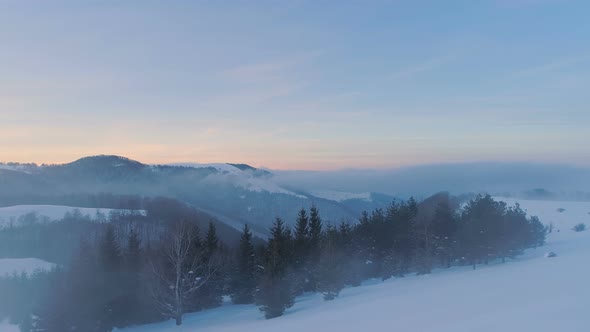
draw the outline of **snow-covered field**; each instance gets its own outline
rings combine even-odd
[[[526,254],[504,264],[499,263],[479,267],[474,271],[469,267],[458,267],[447,270],[437,270],[432,275],[414,276],[382,282],[369,282],[360,287],[345,289],[337,299],[331,302],[324,302],[319,295],[309,295],[298,298],[295,306],[289,309],[284,316],[266,321],[254,305],[227,305],[217,309],[186,315],[184,324],[177,328],[172,321],[123,329],[127,332],[179,332],[198,331],[217,332],[250,331],[265,332],[336,331],[340,332],[377,331],[414,331],[461,332],[586,331],[590,331],[590,317],[588,313],[590,306],[590,231],[576,233],[570,229],[576,224],[584,221],[590,227],[590,202],[521,201],[521,206],[531,214],[539,216],[543,223],[553,222],[555,229],[547,238],[547,245],[541,248],[528,250]],[[552,250],[558,255],[554,258],[544,258],[544,254]],[[558,212],[558,208],[565,208],[564,212]]]
[[[36,272],[41,271],[47,271],[52,269],[56,265],[39,259],[33,258],[5,258],[0,260],[0,278],[2,277],[11,276],[15,273],[19,275],[23,273],[30,275]]]
[[[53,205],[17,205],[19,206],[1,207],[0,210],[0,228],[11,224],[14,226],[18,225],[21,221],[21,217],[31,213],[35,213],[39,220],[43,220],[52,221],[62,219],[67,212],[73,213],[76,210],[80,211],[83,215],[87,215],[93,218],[95,217],[97,212],[104,214],[107,218],[112,211],[121,212],[133,212],[143,214],[147,213],[143,210],[127,210],[98,208],[86,208],[65,206]]]
[[[0,332],[20,332],[20,330],[18,326],[16,325],[9,324],[9,322],[7,321],[0,321]]]

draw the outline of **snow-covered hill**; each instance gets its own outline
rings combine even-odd
[[[83,215],[87,215],[93,218],[98,213],[100,213],[107,217],[108,217],[111,212],[130,213],[136,213],[144,215],[147,213],[143,210],[129,210],[98,208],[86,208],[65,206],[53,205],[17,205],[19,206],[0,207],[0,228],[10,225],[15,226],[27,221],[27,215],[34,215],[37,220],[46,221],[52,221],[62,219],[66,213],[73,213],[78,210]]]
[[[286,189],[275,183],[272,178],[272,173],[267,171],[254,168],[248,165],[242,164],[214,163],[207,164],[185,163],[171,165],[198,168],[211,168],[216,170],[216,173],[209,175],[208,181],[213,182],[222,182],[231,183],[236,186],[254,192],[265,192],[273,194],[282,194],[294,196],[298,198],[307,199],[307,197]]]
[[[47,271],[52,269],[56,265],[36,258],[2,258],[0,261],[0,278],[2,277],[11,276],[15,274],[19,275],[23,273],[29,275],[39,271]]]
[[[186,315],[184,326],[176,327],[172,321],[125,329],[126,332],[186,332],[190,331],[231,332],[255,331],[262,332],[336,331],[341,332],[398,330],[408,332],[417,331],[456,332],[537,331],[587,331],[590,325],[587,311],[590,306],[590,268],[587,263],[590,259],[590,231],[576,233],[570,229],[580,221],[590,225],[590,202],[520,201],[522,208],[527,210],[530,214],[539,216],[544,223],[552,222],[556,229],[548,235],[546,247],[528,250],[524,255],[504,264],[496,263],[474,271],[469,267],[438,270],[430,275],[409,277],[381,282],[376,281],[367,283],[361,287],[345,289],[337,299],[331,302],[324,302],[319,294],[299,297],[295,305],[282,317],[266,321],[254,305],[227,305],[217,309]],[[545,258],[544,254],[550,250],[557,254],[556,258]]]
[[[150,165],[119,156],[100,155],[82,158],[68,164],[46,165],[7,163],[0,166],[0,202],[6,205],[33,204],[53,204],[64,205],[79,204],[71,197],[84,196],[86,204],[94,204],[96,197],[106,193],[113,196],[113,200],[121,200],[115,205],[134,209],[137,205],[126,206],[130,202],[122,197],[165,197],[175,199],[213,215],[239,230],[247,222],[255,231],[266,234],[271,223],[277,215],[290,224],[294,223],[296,215],[301,208],[308,208],[315,204],[321,212],[323,220],[337,224],[342,220],[357,220],[362,211],[386,207],[394,198],[383,194],[333,193],[315,196],[302,188],[298,183],[286,184],[280,182],[274,171],[256,168],[246,164],[232,164],[228,163],[202,164]],[[318,186],[318,192],[326,189]],[[87,205],[97,207],[101,205]]]

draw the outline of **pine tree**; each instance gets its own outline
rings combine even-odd
[[[309,266],[306,265],[310,251],[310,235],[309,218],[305,209],[303,207],[299,212],[296,220],[294,236],[293,251],[293,262],[294,272],[293,270],[294,288],[296,293],[300,294],[310,287],[308,284],[309,278]]]
[[[86,241],[81,241],[78,250],[72,259],[66,271],[57,271],[52,275],[48,294],[43,298],[41,307],[36,312],[35,326],[38,330],[50,332],[67,331],[79,331],[100,332],[107,331],[102,321],[104,312],[101,281],[96,277],[100,271],[99,267],[96,263],[97,258],[91,246]]]
[[[141,241],[137,232],[133,229],[128,233],[127,244],[124,256],[125,265],[123,271],[123,281],[125,316],[123,322],[123,326],[127,326],[139,321],[143,318],[141,317],[145,300],[143,300],[141,285],[142,284],[141,275],[143,267]]]
[[[325,300],[332,300],[337,297],[344,286],[344,274],[342,250],[339,245],[339,235],[337,229],[329,225],[326,231],[324,245],[321,252],[320,263],[318,271],[318,291],[322,293]]]
[[[320,216],[319,211],[315,205],[312,206],[310,210],[309,225],[309,234],[310,246],[311,250],[319,250],[320,243],[322,234],[322,221]]]
[[[411,265],[412,257],[416,249],[417,243],[417,236],[415,220],[418,212],[417,203],[412,196],[407,202],[404,202],[400,205],[398,219],[395,225],[395,229],[397,234],[397,241],[394,249],[400,254],[402,261],[402,274],[407,273]]]
[[[436,256],[438,256],[443,266],[449,268],[454,255],[455,245],[455,240],[457,228],[457,223],[456,218],[447,200],[439,203],[437,206],[432,222],[433,232],[434,248]]]
[[[254,297],[257,285],[257,271],[255,251],[252,241],[252,234],[247,224],[244,227],[239,246],[236,266],[232,280],[232,299],[235,304],[249,304],[254,302]]]
[[[294,249],[295,261],[296,266],[300,266],[302,262],[306,259],[309,242],[310,232],[309,219],[306,210],[302,208],[299,212],[296,222],[295,229]]]
[[[309,227],[309,234],[308,257],[306,270],[307,278],[307,285],[305,290],[310,291],[316,291],[317,287],[317,279],[319,259],[321,252],[322,230],[322,220],[319,211],[315,205],[310,208]]]
[[[354,228],[348,222],[342,222],[339,227],[339,244],[342,254],[345,258],[343,263],[344,267],[344,280],[346,284],[355,287],[360,285],[363,279],[363,275],[365,264],[361,257],[361,252],[357,235]]]
[[[505,202],[497,202],[489,195],[484,196],[479,195],[466,205],[462,212],[460,229],[458,233],[460,247],[463,255],[475,269],[478,263],[487,263],[492,258],[497,256],[498,252],[502,227],[501,223],[504,218],[506,206]]]
[[[98,251],[100,272],[98,276],[100,283],[100,293],[99,298],[103,308],[101,318],[102,329],[109,330],[116,326],[122,326],[124,323],[125,297],[122,273],[122,256],[114,229],[115,228],[109,223],[99,245]]]
[[[276,317],[281,316],[287,308],[291,307],[294,303],[294,295],[289,277],[287,271],[290,255],[291,237],[290,232],[285,226],[282,220],[278,216],[275,220],[271,229],[271,238],[269,239],[266,263],[264,267],[264,271],[256,298],[257,303],[264,314],[266,319],[270,319]]]
[[[217,236],[216,229],[215,225],[211,221],[209,224],[208,230],[206,234],[204,245],[205,250],[207,251],[209,255],[212,255],[219,247],[219,240]]]
[[[223,271],[222,269],[218,269],[209,279],[208,283],[199,289],[194,295],[198,298],[198,302],[201,308],[212,308],[220,306],[222,302],[224,280]],[[203,265],[208,265],[211,260],[220,258],[221,254],[219,244],[219,240],[216,231],[216,227],[211,221],[210,223],[202,245],[204,251],[203,260]]]

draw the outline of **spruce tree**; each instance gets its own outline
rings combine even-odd
[[[141,241],[137,232],[132,228],[128,235],[126,248],[124,256],[125,265],[123,271],[124,295],[125,309],[124,326],[127,326],[142,320],[142,312],[145,301],[143,298],[143,293],[141,287],[142,282],[141,275],[143,266],[142,257],[143,254],[141,246]]]
[[[315,205],[310,208],[309,227],[309,237],[311,250],[319,250],[320,243],[322,234],[322,221],[320,216],[319,211]]]
[[[432,222],[434,246],[435,254],[439,259],[442,265],[447,268],[451,266],[451,262],[453,258],[456,245],[456,239],[457,223],[456,218],[447,200],[439,203],[435,211]]]
[[[296,266],[299,266],[306,258],[309,241],[310,233],[309,218],[308,218],[306,210],[302,208],[299,212],[297,218],[295,228],[294,248],[295,262]]]
[[[232,299],[234,304],[249,304],[254,302],[254,297],[257,285],[257,278],[255,250],[252,241],[252,234],[247,224],[244,227],[239,246],[236,265],[234,273],[232,277]]]
[[[338,230],[330,225],[326,229],[325,239],[320,258],[320,264],[318,270],[318,291],[322,293],[325,300],[332,300],[337,297],[344,286],[344,275],[342,249],[339,245],[339,238]]]
[[[417,203],[412,196],[407,202],[403,202],[395,209],[394,213],[393,236],[394,234],[393,248],[397,255],[399,254],[401,261],[401,275],[407,273],[411,265],[412,257],[416,249],[416,243],[417,245],[415,218],[418,212]]]
[[[202,286],[195,294],[201,307],[204,308],[213,308],[221,305],[223,292],[224,278],[222,269],[218,269],[210,278],[206,285]],[[202,245],[203,253],[203,265],[209,265],[212,259],[218,259],[221,254],[221,250],[219,246],[219,240],[216,232],[216,228],[212,221],[210,223]]]
[[[211,255],[218,249],[219,245],[219,240],[217,236],[216,229],[215,225],[211,222],[210,221],[204,242],[204,247],[205,249],[208,253],[208,255]]]
[[[124,323],[125,298],[122,269],[122,255],[113,225],[109,223],[99,245],[99,262],[100,272],[98,276],[100,283],[100,293],[99,298],[102,303],[101,328],[109,330],[116,326],[122,326]]]
[[[305,209],[303,207],[299,212],[296,220],[294,236],[293,251],[293,260],[294,272],[293,270],[294,287],[297,294],[299,294],[309,288],[308,282],[309,280],[309,266],[306,265],[308,259],[310,242],[309,235],[309,218]]]
[[[294,294],[287,270],[290,259],[290,248],[291,237],[290,232],[285,226],[282,220],[278,216],[275,220],[271,229],[271,237],[269,240],[266,261],[264,268],[264,273],[261,279],[256,299],[257,303],[264,314],[266,319],[270,319],[276,317],[281,316],[287,308],[291,307],[294,303]]]
[[[309,227],[309,242],[308,253],[309,257],[306,269],[307,279],[306,291],[316,291],[317,287],[317,279],[319,259],[321,252],[322,230],[322,220],[319,211],[315,205],[310,208]]]

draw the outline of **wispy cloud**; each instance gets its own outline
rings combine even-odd
[[[543,64],[526,68],[515,72],[510,78],[517,78],[533,76],[542,75],[554,72],[574,66],[586,61],[590,60],[590,55],[584,54],[585,55],[571,56],[559,58]]]
[[[409,66],[391,74],[388,78],[392,80],[398,79],[402,79],[411,78],[416,76],[436,69],[444,66],[456,59],[458,57],[455,55],[445,55],[436,57],[426,61]]]
[[[250,63],[240,65],[224,70],[219,73],[218,77],[222,79],[229,80],[240,83],[262,83],[285,77],[292,70],[300,67],[311,62],[315,58],[319,56],[322,53],[318,51],[313,51],[290,56],[280,59],[276,59],[264,62]]]

